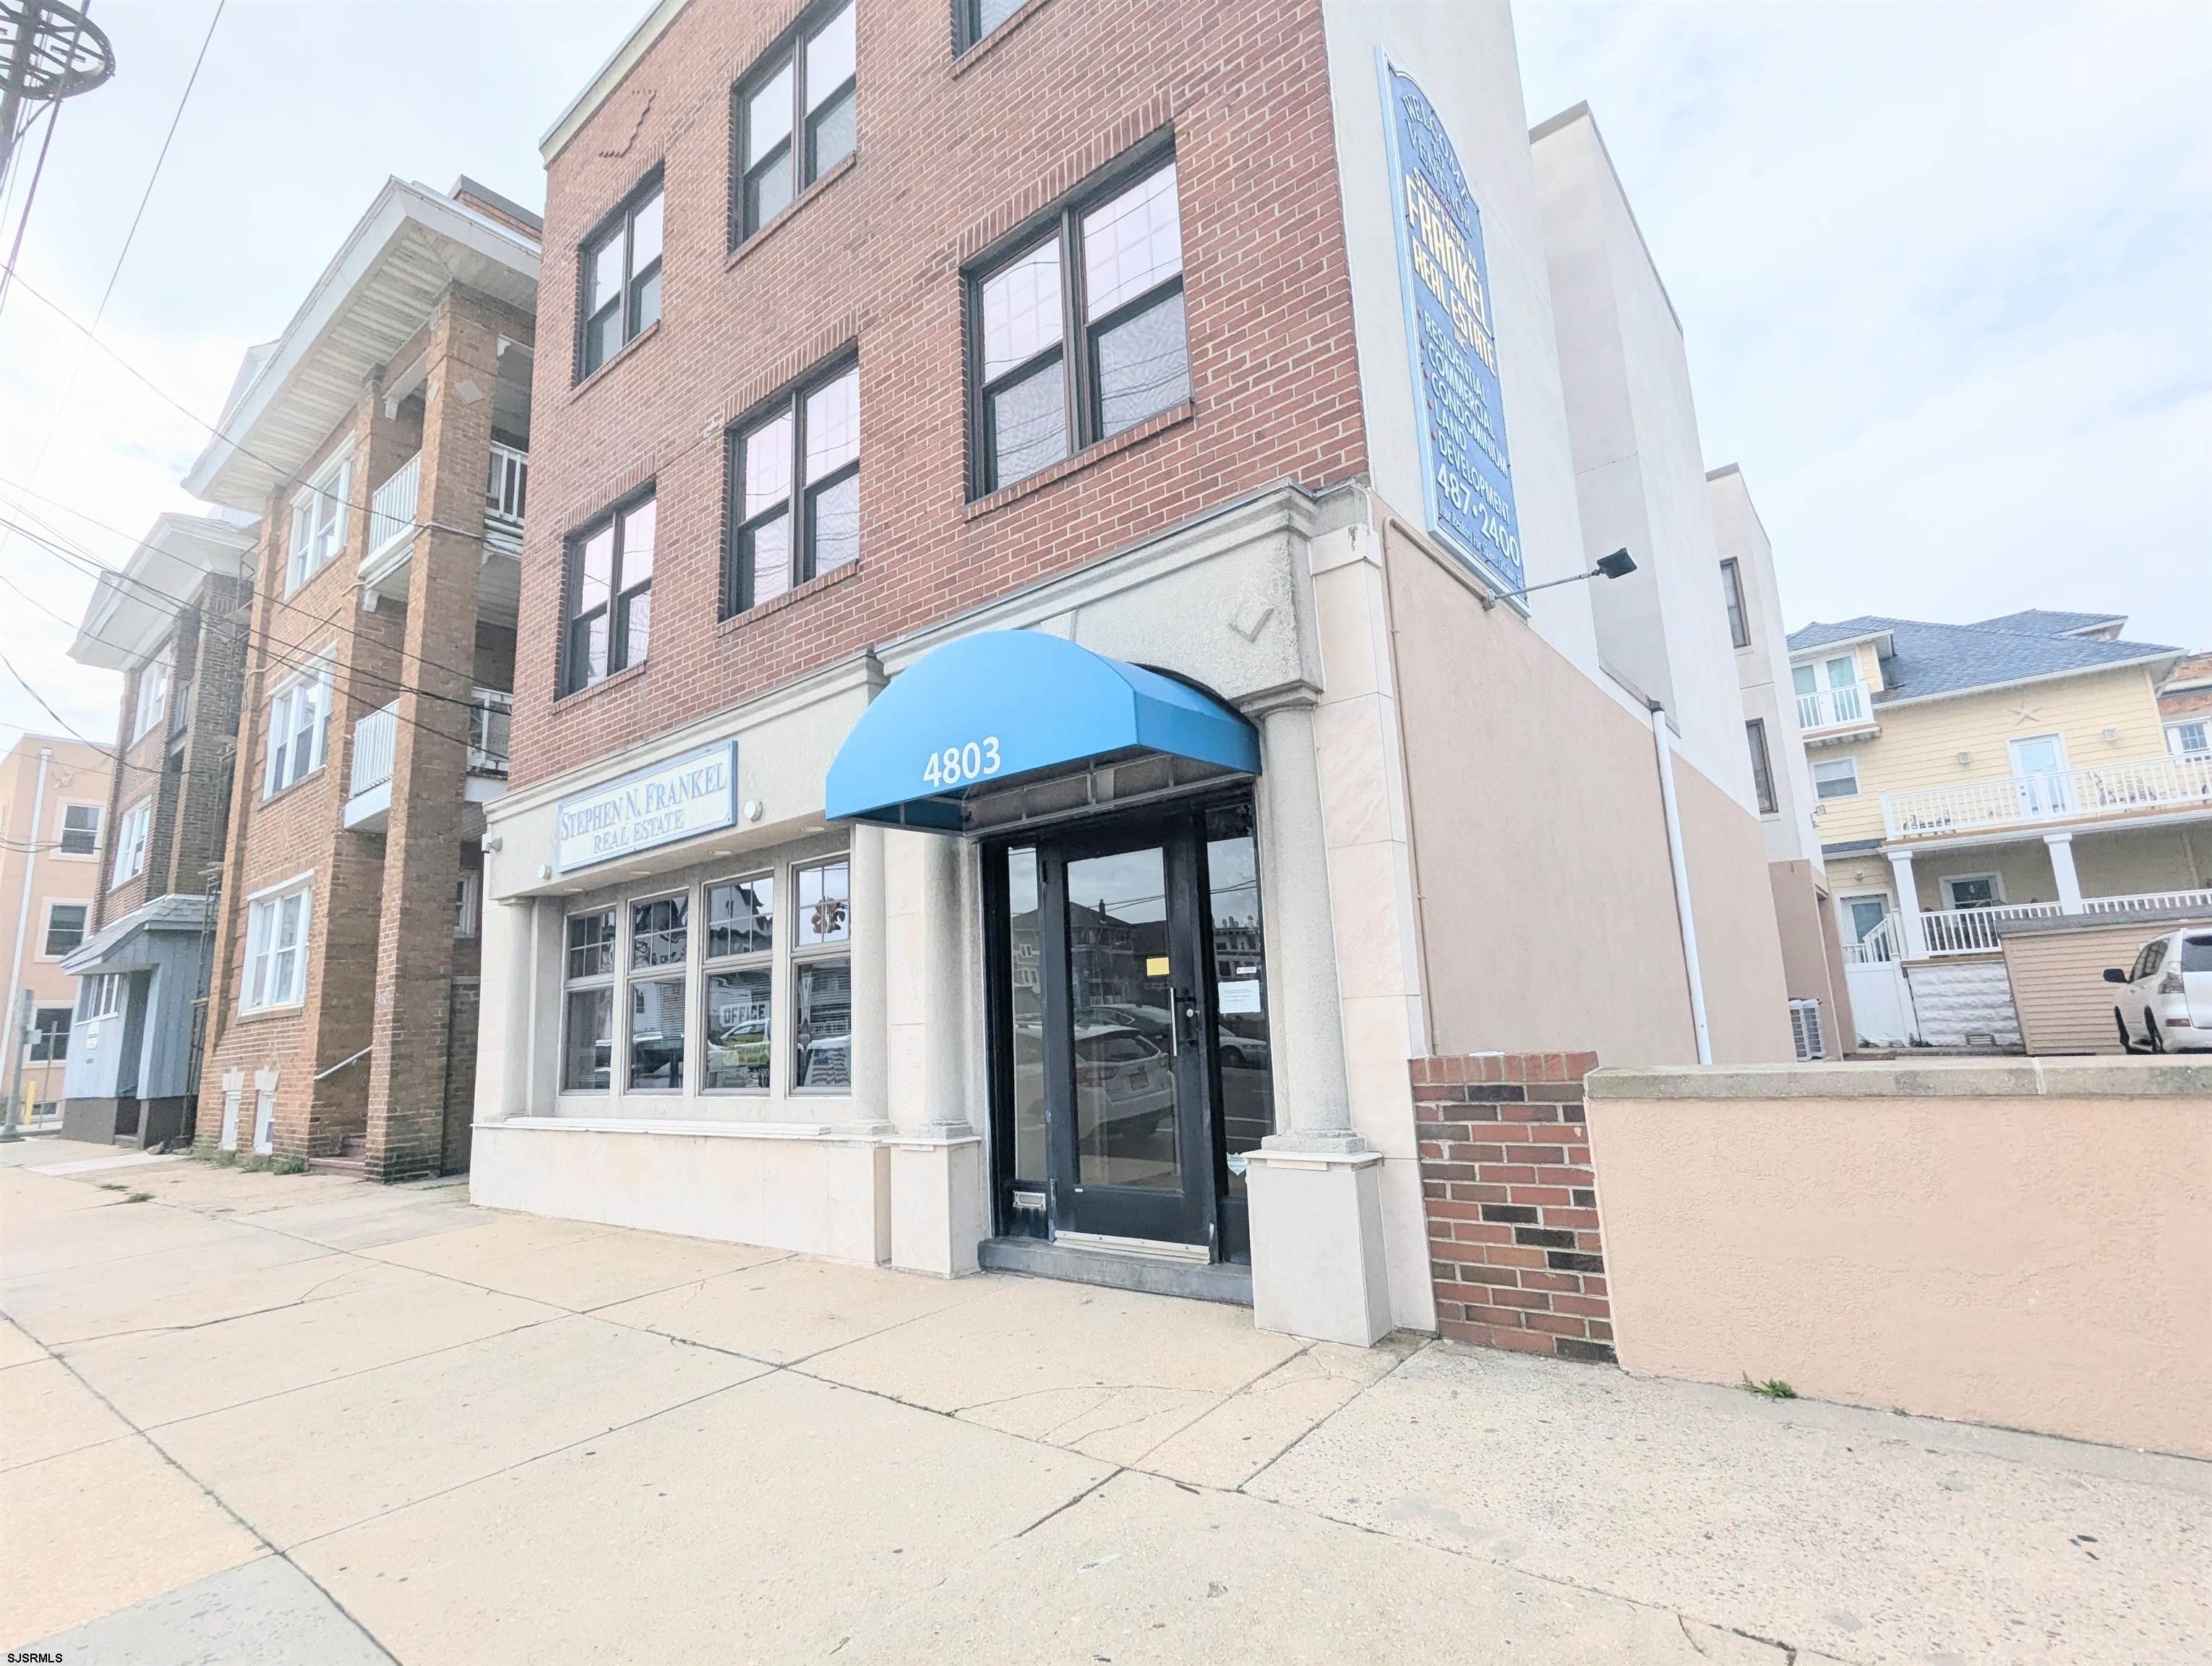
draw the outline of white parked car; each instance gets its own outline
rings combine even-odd
[[[2106,969],[2104,980],[2119,988],[2113,1012],[2121,1043],[2129,1052],[2212,1051],[2212,930],[2195,927],[2178,929],[2144,945],[2131,967]]]

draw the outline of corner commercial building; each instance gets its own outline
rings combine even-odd
[[[403,1180],[466,1167],[483,804],[503,789],[519,549],[527,491],[531,362],[538,253],[535,215],[464,178],[448,193],[393,179],[377,194],[277,340],[249,352],[213,440],[185,481],[203,498],[260,516],[251,637],[214,957],[197,1143],[359,1167],[374,1178]]]
[[[661,3],[550,132],[543,315],[562,321],[534,393],[534,505],[523,551],[511,793],[486,809],[484,979],[471,1189],[482,1203],[790,1247],[949,1275],[990,1264],[1253,1302],[1261,1325],[1357,1341],[1437,1322],[1412,1080],[1434,1055],[1582,1049],[1624,1063],[1790,1057],[1782,964],[1709,527],[1662,530],[1657,502],[1705,502],[1686,400],[1649,412],[1642,477],[1590,500],[1507,10],[1257,1],[1234,9],[848,5],[744,7]],[[1574,582],[1511,600],[1500,593],[1574,576],[1623,541],[1661,592],[1663,638]],[[1533,1267],[1581,1254],[1566,1190],[1506,1209]],[[1519,1345],[1607,1352],[1610,1333],[1564,1316]]]

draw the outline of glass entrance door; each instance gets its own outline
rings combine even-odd
[[[1029,1236],[1089,1235],[1202,1246],[1218,1258],[1240,1255],[1244,1242],[1241,1157],[1273,1128],[1255,859],[1248,806],[1215,806],[1006,848],[991,860],[993,997],[998,1033],[994,1160],[1002,1231]]]

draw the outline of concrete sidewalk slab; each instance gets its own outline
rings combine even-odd
[[[1306,1434],[1401,1364],[1426,1339],[1400,1332],[1373,1348],[1363,1348],[1316,1342],[1142,1455],[1135,1466],[1152,1474],[1208,1487],[1232,1490],[1241,1487]]]
[[[469,1230],[483,1225],[483,1214],[469,1206],[465,1189],[444,1186],[424,1190],[378,1188],[368,1197],[359,1194],[363,1183],[352,1183],[356,1189],[237,1213],[228,1218],[262,1230],[281,1232],[332,1249],[362,1250],[442,1233]]]
[[[111,1144],[66,1140],[54,1135],[33,1135],[17,1141],[0,1143],[0,1170],[32,1168],[65,1161],[85,1160],[114,1153],[117,1148]]]
[[[1512,1661],[1517,1666],[1583,1666],[1604,1660],[1671,1666],[1790,1666],[1789,1651],[1644,1605],[1601,1596],[1231,1494],[1198,1492],[1153,1476],[1124,1474],[896,1614],[861,1623],[838,1660],[895,1663],[929,1660],[1020,1666],[1040,1661],[1110,1661],[1118,1666],[1264,1659],[1271,1663]]]
[[[0,1370],[46,1358],[46,1351],[29,1335],[11,1320],[0,1317]]]
[[[580,1316],[565,1317],[161,1428],[161,1444],[279,1549],[410,1505],[731,1386],[769,1368],[729,1355]]]
[[[152,1152],[133,1151],[100,1157],[77,1158],[33,1166],[29,1172],[63,1177],[176,1164],[185,1160],[183,1157]]]
[[[127,1416],[148,1429],[448,1347],[559,1316],[557,1309],[473,1288],[405,1268],[386,1267],[349,1257],[331,1265],[321,1281],[288,1304],[185,1330],[148,1332],[66,1346],[59,1352]]]
[[[599,1317],[670,1335],[777,1364],[788,1364],[967,1303],[987,1294],[988,1282],[978,1279],[951,1280],[778,1254],[775,1259],[692,1285],[599,1310]]]
[[[1835,1405],[1767,1402],[1741,1392],[1468,1348],[1434,1347],[1409,1362],[1261,1474],[1249,1490],[1297,1509],[1737,1626],[1852,1658],[1975,1661],[2055,1658],[2200,1663],[2212,1646],[2212,1467],[2027,1436],[1970,1430]]]
[[[55,1217],[101,1209],[118,1203],[119,1195],[68,1181],[65,1177],[43,1175],[21,1168],[0,1170],[0,1254],[17,1242],[28,1245],[27,1227]]]
[[[131,1427],[59,1361],[49,1357],[0,1371],[0,1469],[11,1469],[129,1434]]]
[[[131,1176],[137,1187],[153,1194],[156,1201],[215,1215],[248,1213],[275,1207],[293,1207],[359,1194],[361,1183],[354,1177],[312,1171],[296,1174],[278,1174],[266,1170],[246,1170],[189,1159],[184,1163]]]
[[[159,1250],[100,1265],[95,1278],[85,1268],[60,1269],[21,1279],[0,1278],[0,1309],[51,1347],[135,1330],[182,1329],[295,1300],[336,1268],[314,1267],[336,1254],[321,1246],[272,1234],[246,1232],[181,1254]]]
[[[781,1371],[605,1437],[300,1547],[294,1559],[409,1666],[606,1659],[695,1661],[819,1657],[849,1632],[851,1615],[919,1596],[1106,1477],[1105,1465]]]
[[[782,1251],[519,1215],[497,1217],[491,1225],[364,1251],[370,1257],[580,1311],[605,1307],[781,1258]]]
[[[88,1207],[57,1212],[40,1207],[19,1216],[16,1199],[11,1195],[0,1208],[0,1218],[8,1223],[0,1232],[0,1274],[12,1280],[149,1255],[183,1255],[234,1241],[242,1229],[189,1212],[149,1202],[128,1203],[129,1192],[110,1193],[82,1182],[17,1175],[7,1177],[13,1187],[35,1180],[46,1186],[65,1188],[94,1200]]]
[[[143,1437],[134,1435],[0,1473],[0,1518],[8,1523],[9,1554],[0,1559],[0,1647],[20,1649],[30,1639],[76,1626],[265,1554],[263,1547],[186,1475],[166,1461]]]
[[[203,1579],[30,1645],[30,1651],[68,1662],[86,1661],[99,1666],[199,1666],[241,1657],[241,1640],[249,1639],[252,1658],[263,1666],[390,1666],[390,1657],[296,1567],[281,1558],[268,1556]]]

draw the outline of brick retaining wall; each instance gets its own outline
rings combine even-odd
[[[1410,1063],[1439,1335],[1455,1340],[1589,1361],[1616,1363],[1596,1192],[1583,1113],[1583,1078],[1598,1065],[1595,1053],[1420,1057]]]

